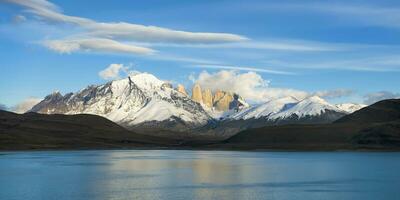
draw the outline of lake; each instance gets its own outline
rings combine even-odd
[[[30,152],[0,152],[0,199],[5,200],[47,200],[114,199],[169,199],[173,200],[188,199],[282,199],[294,200],[301,199],[309,200],[330,199],[334,200],[343,199],[400,199],[400,153],[340,152],[257,152],[211,151],[162,150],[105,150],[103,151],[52,151]]]

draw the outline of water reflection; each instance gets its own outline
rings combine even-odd
[[[152,199],[312,199],[396,199],[397,191],[400,186],[400,175],[397,171],[400,166],[400,153],[282,153],[210,151],[160,151],[136,150],[134,151],[81,151],[59,152],[31,152],[5,153],[0,156],[0,199]]]

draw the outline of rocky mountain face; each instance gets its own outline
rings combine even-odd
[[[184,86],[180,84],[179,83],[176,89],[177,91],[187,96],[188,95],[186,91]]]
[[[199,103],[202,103],[202,92],[201,88],[199,84],[195,84],[193,87],[192,92],[192,100]]]
[[[198,84],[194,84],[192,91],[192,100],[197,102],[201,104],[207,108],[205,109],[211,109],[211,110],[215,109],[216,111],[220,111],[224,112],[232,110],[237,112],[249,106],[244,100],[244,99],[237,94],[229,92],[218,90],[213,94],[211,90],[207,88],[207,89],[202,90],[201,86]]]
[[[204,104],[205,105],[210,108],[212,108],[214,106],[213,102],[214,104],[213,99],[213,95],[210,89],[205,89],[204,91],[203,89],[202,96],[202,101]]]

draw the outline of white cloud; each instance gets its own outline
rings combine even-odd
[[[98,36],[113,38],[117,38],[131,40],[147,42],[156,42],[179,43],[216,43],[233,42],[237,42],[247,40],[245,37],[233,34],[223,33],[190,32],[184,31],[179,31],[160,27],[152,26],[147,26],[135,24],[121,22],[119,23],[94,23],[88,26],[83,26],[89,29],[91,35]]]
[[[267,73],[273,74],[290,75],[294,75],[294,73],[283,71],[276,70],[272,70],[261,68],[252,67],[248,66],[247,67],[243,66],[224,65],[214,64],[201,64],[197,65],[189,66],[191,67],[200,68],[217,69],[239,70],[240,71],[249,71]]]
[[[4,0],[13,3],[18,4],[25,7],[30,8],[34,10],[49,10],[56,11],[59,9],[55,5],[51,3],[46,0]]]
[[[209,73],[206,71],[201,72],[198,76],[194,81],[199,84],[204,88],[208,88],[214,91],[218,90],[218,89],[226,91],[233,92],[239,94],[247,100],[253,102],[264,102],[269,100],[287,96],[293,96],[299,99],[305,98],[308,94],[302,91],[291,89],[279,88],[275,88],[269,87],[269,81],[265,80],[258,74],[254,72],[239,73],[238,71],[230,70],[232,71],[223,70],[213,73]]]
[[[147,26],[136,24],[122,22],[116,23],[105,23],[97,22],[93,20],[85,18],[66,15],[61,13],[57,6],[45,0],[6,0],[29,9],[30,12],[45,19],[58,22],[74,24],[86,29],[89,33],[88,34],[97,37],[104,37],[114,39],[132,40],[146,42],[156,42],[179,43],[210,43],[231,42],[235,42],[247,40],[247,38],[239,35],[226,33],[189,32],[185,31],[174,30],[166,28],[153,26]]]
[[[99,75],[102,79],[109,80],[120,78],[121,72],[125,72],[126,73],[128,69],[128,67],[126,67],[122,64],[110,64],[107,68],[99,72]]]
[[[242,48],[257,49],[264,49],[292,51],[335,51],[344,50],[348,48],[349,46],[342,45],[336,44],[323,43],[307,41],[285,40],[274,40],[276,41],[270,40],[272,41],[254,42],[247,42],[231,44],[221,44],[221,46],[230,47]]]
[[[299,51],[303,52],[314,51],[342,51],[355,49],[359,48],[364,47],[364,45],[324,43],[320,42],[299,40],[288,40],[277,39],[273,40],[253,41],[250,40],[248,41],[229,43],[209,44],[192,44],[178,43],[174,44],[164,43],[137,43],[138,45],[156,47],[164,47],[187,48],[203,48],[232,49],[250,49],[269,50],[292,51]],[[373,45],[368,45],[369,48]]]
[[[343,97],[348,96],[354,94],[354,91],[349,89],[334,89],[336,90],[332,90],[318,91],[313,94],[314,95],[319,96],[321,97],[330,99]]]
[[[15,105],[15,106],[11,108],[11,112],[12,111],[16,113],[20,113],[20,114],[24,113],[28,111],[35,105],[41,101],[42,99],[31,97],[30,97]]]
[[[297,98],[299,100],[306,98],[308,96],[316,95],[328,99],[332,99],[349,96],[354,94],[354,90],[344,89],[327,90],[325,91],[309,92],[287,88],[279,88],[271,87],[269,81],[262,78],[260,75],[253,71],[242,73],[236,70],[222,70],[214,73],[210,73],[206,71],[201,72],[197,77],[191,73],[188,79],[195,83],[199,83],[202,88],[210,88],[212,91],[221,90],[237,93],[249,101],[256,103],[265,102],[274,99],[290,96]]]
[[[372,104],[378,101],[386,99],[400,98],[400,93],[395,93],[388,91],[378,91],[380,92],[375,92],[367,94],[364,97],[364,103],[368,104]]]
[[[327,59],[322,61],[314,58],[288,61],[286,60],[278,60],[272,61],[264,60],[263,63],[277,67],[287,68],[306,69],[332,69],[341,70],[362,71],[383,72],[396,71],[400,71],[400,60],[398,56],[394,55],[388,56],[366,56],[359,58],[350,58],[346,57],[342,58],[336,58],[333,60],[329,60]]]
[[[56,51],[60,53],[70,53],[81,50],[82,51],[88,51],[111,52],[121,53],[134,54],[151,54],[155,52],[154,50],[148,48],[124,44],[113,40],[108,39],[94,38],[88,38],[84,39],[76,39],[54,40],[48,40],[43,42],[44,45],[50,49]]]

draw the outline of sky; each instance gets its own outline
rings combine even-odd
[[[114,79],[122,78],[135,71],[150,73],[161,79],[176,84],[180,83],[190,88],[194,82],[237,92],[251,102],[257,103],[287,95],[302,97],[309,95],[318,95],[333,103],[349,102],[370,104],[382,99],[400,97],[400,1],[371,1],[306,1],[233,0],[225,1],[206,0],[192,1],[165,1],[159,0],[137,1],[126,0],[100,1],[56,0],[52,1],[38,0],[0,0],[0,106],[16,111],[38,101],[54,91],[64,93],[78,91],[88,85],[105,83]]]

